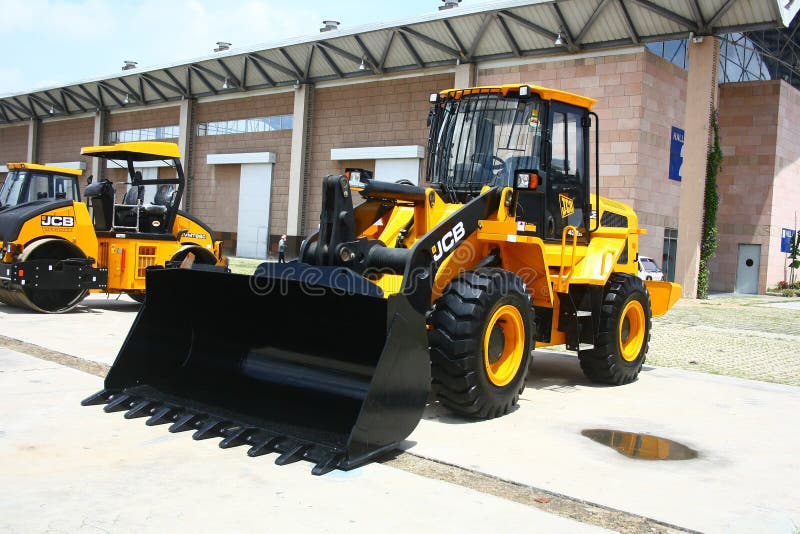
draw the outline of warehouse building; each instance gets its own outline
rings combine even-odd
[[[632,204],[648,234],[641,237],[641,253],[662,262],[668,278],[683,283],[686,297],[696,292],[706,155],[711,137],[709,118],[717,109],[724,159],[720,181],[719,248],[712,266],[711,289],[757,293],[785,278],[786,255],[780,252],[781,230],[794,227],[794,211],[800,203],[798,57],[794,36],[795,2],[768,0],[702,0],[654,2],[647,0],[500,1],[470,8],[448,1],[439,12],[404,21],[347,29],[329,20],[316,36],[252,48],[222,47],[211,56],[188,63],[143,69],[130,62],[117,74],[85,82],[0,97],[0,162],[29,161],[81,168],[88,174],[122,183],[126,174],[112,163],[79,156],[81,146],[135,140],[165,140],[179,143],[189,183],[184,206],[211,226],[230,254],[263,258],[274,253],[279,235],[288,233],[291,250],[316,229],[321,205],[320,178],[354,167],[373,170],[377,179],[425,182],[428,94],[452,87],[524,82],[566,90],[599,100],[594,109],[600,120],[601,195]],[[156,162],[141,169],[144,175],[164,175],[171,169]]]

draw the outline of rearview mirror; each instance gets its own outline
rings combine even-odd
[[[86,180],[87,185],[91,185],[93,182],[93,175],[89,175]]]

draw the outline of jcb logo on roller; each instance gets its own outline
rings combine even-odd
[[[463,222],[458,222],[453,228],[453,229],[449,231],[432,247],[433,258],[436,262],[443,257],[443,255],[453,249],[464,237],[466,233]]]
[[[41,217],[41,226],[50,227],[74,227],[74,217],[70,216],[52,216],[48,215]]]

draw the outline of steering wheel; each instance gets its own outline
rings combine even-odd
[[[505,173],[506,169],[506,165],[505,160],[497,156],[492,155],[492,160],[493,162],[491,168],[493,172],[497,175]]]

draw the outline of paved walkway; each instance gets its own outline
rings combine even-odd
[[[800,385],[800,300],[781,297],[729,297],[725,296],[704,301],[682,300],[664,316],[654,319],[648,365],[675,367],[712,373],[792,385]]]

